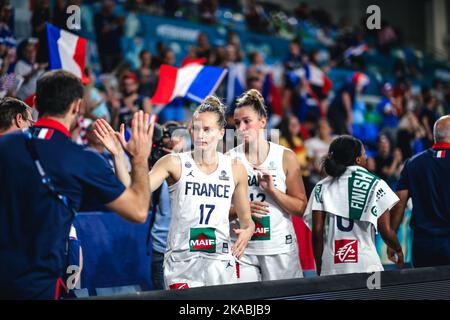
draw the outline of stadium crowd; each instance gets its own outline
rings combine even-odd
[[[322,8],[311,8],[303,2],[292,12],[286,12],[279,8],[264,7],[250,0],[243,14],[247,30],[280,36],[296,36],[290,41],[286,57],[282,63],[281,80],[274,84],[274,69],[261,52],[244,52],[237,32],[229,31],[225,46],[213,46],[205,33],[199,33],[198,40],[181,63],[195,61],[230,69],[238,66],[245,69],[246,89],[256,88],[262,92],[268,103],[271,127],[280,128],[282,136],[281,143],[294,150],[302,167],[306,187],[309,192],[320,177],[320,159],[326,152],[334,134],[351,133],[366,143],[370,169],[394,187],[404,161],[413,155],[431,146],[433,124],[439,116],[448,113],[450,105],[450,82],[434,78],[431,86],[423,85],[418,89],[412,82],[422,76],[415,63],[408,63],[407,59],[395,58],[392,52],[405,48],[400,32],[384,21],[382,30],[370,32],[361,26],[351,26],[345,18],[335,24],[331,14]],[[127,15],[118,16],[114,13],[115,1],[102,1],[101,10],[94,15],[93,19],[102,70],[100,74],[89,68],[85,70],[89,80],[85,86],[85,101],[77,130],[73,131],[75,140],[87,144],[89,127],[95,119],[104,118],[116,128],[122,123],[128,123],[134,111],[141,109],[148,113],[152,112],[151,98],[157,87],[159,65],[164,64],[178,66],[173,50],[163,42],[155,43],[156,51],[142,50],[139,55],[140,65],[135,71],[124,58],[119,39],[127,32]],[[80,5],[81,1],[56,1],[53,7],[48,0],[32,1],[32,33],[25,39],[16,39],[14,32],[14,9],[8,1],[2,1],[0,12],[0,64],[2,96],[14,96],[25,100],[34,93],[37,79],[48,67],[45,27],[45,21],[65,29],[65,7],[74,4]],[[127,11],[169,16],[211,25],[217,24],[216,17],[220,8],[228,8],[232,12],[236,10],[238,1],[227,1],[219,6],[217,1],[200,1],[193,12],[185,10],[184,1],[148,1],[131,0],[118,2]],[[390,71],[393,81],[384,83],[377,90],[378,100],[366,103],[362,96],[370,81],[363,73],[369,68],[364,54],[351,53],[347,50],[368,43],[368,49],[395,60],[394,69]],[[343,81],[318,86],[306,74],[297,72],[307,64],[312,71],[327,74],[334,66],[356,71],[352,78]],[[176,99],[159,112],[159,122],[175,121],[184,122],[190,118],[192,106],[188,100]],[[300,32],[304,33],[314,27],[316,40],[327,50],[304,50]],[[229,105],[229,115],[233,109],[233,99],[227,99],[226,78],[216,92],[219,97],[223,97]],[[234,127],[230,117],[228,127]]]

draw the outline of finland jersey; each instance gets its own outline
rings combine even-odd
[[[269,214],[263,215],[259,218],[252,217],[255,223],[255,232],[246,249],[244,254],[259,255],[271,255],[289,252],[297,249],[297,242],[292,222],[290,215],[284,212],[278,205],[272,197],[265,193],[259,186],[256,173],[252,164],[249,163],[245,155],[244,146],[243,144],[229,151],[231,158],[241,160],[246,168],[248,176],[248,191],[250,201],[263,201],[268,203],[269,207]],[[265,168],[268,172],[272,174],[274,184],[277,189],[284,193],[286,192],[286,176],[283,169],[283,156],[285,148],[277,144],[270,142],[269,152],[267,157],[260,167]],[[238,228],[238,220],[235,220],[230,223],[231,229]],[[231,232],[232,241],[236,240],[234,232]]]
[[[384,270],[377,252],[375,245],[375,227],[371,222],[348,219],[340,216],[328,213],[326,214],[324,247],[322,257],[322,270],[321,275],[326,275],[350,273],[360,273],[380,271]]]
[[[229,260],[231,256],[231,246],[229,232],[229,211],[235,186],[232,170],[231,158],[218,152],[218,167],[214,172],[208,175],[202,172],[195,163],[190,152],[178,154],[182,167],[180,180],[169,187],[172,215],[172,220],[169,232],[167,245],[166,258],[170,256],[173,261],[181,261],[200,256],[222,260]]]

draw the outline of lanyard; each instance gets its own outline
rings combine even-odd
[[[52,182],[49,176],[47,175],[42,166],[33,140],[33,136],[31,130],[24,131],[26,144],[29,151],[31,155],[33,161],[41,177],[41,180],[44,185],[49,191],[52,194],[58,199],[59,199],[62,204],[73,214],[73,218],[76,216],[77,212],[71,205],[67,197],[62,195],[57,191]]]

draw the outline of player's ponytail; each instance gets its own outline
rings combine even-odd
[[[340,177],[346,170],[348,166],[355,165],[357,157],[361,156],[363,146],[360,140],[348,135],[342,135],[334,140],[329,147],[329,151],[327,156],[323,162],[323,167],[325,171],[329,176],[336,177]]]
[[[211,112],[217,115],[218,119],[218,125],[222,128],[226,127],[225,110],[225,106],[218,97],[214,96],[215,95],[211,95],[206,97],[202,103],[198,106],[193,115],[206,112]]]
[[[262,96],[258,90],[254,89],[250,89],[244,93],[237,99],[236,104],[236,110],[237,108],[246,107],[250,107],[257,113],[259,118],[267,118],[267,108],[265,104],[263,96]]]

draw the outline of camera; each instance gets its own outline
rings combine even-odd
[[[159,124],[155,123],[152,142],[152,150],[150,155],[149,162],[150,166],[153,166],[156,162],[158,160],[165,155],[169,153],[166,149],[171,149],[170,139],[172,138],[172,134],[178,129],[182,129],[186,130],[188,128],[180,126],[176,123],[168,123],[165,127]]]

